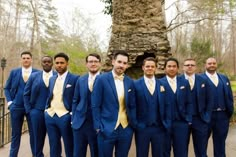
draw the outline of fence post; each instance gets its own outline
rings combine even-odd
[[[3,147],[4,145],[4,129],[5,131],[4,126],[4,122],[5,108],[5,98],[4,97],[0,97],[0,129],[1,127],[0,132],[0,147]]]

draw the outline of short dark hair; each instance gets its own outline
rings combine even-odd
[[[129,62],[129,54],[124,50],[114,50],[113,52],[114,56],[113,54],[113,58],[115,61],[118,55],[126,56],[128,59]]]
[[[54,60],[59,57],[60,57],[64,58],[68,63],[69,59],[69,58],[67,54],[63,52],[61,52],[57,53],[54,57]]]
[[[32,57],[32,53],[29,51],[24,51],[21,53],[21,57],[24,55],[30,55],[31,59]]]
[[[45,55],[41,57],[41,60],[43,60],[43,58],[47,58],[46,57],[51,59],[52,60],[54,59],[52,57],[48,55]]]
[[[178,69],[179,67],[179,63],[177,59],[175,58],[171,58],[173,57],[169,58],[165,61],[164,68],[166,68],[166,66],[169,61],[173,61],[176,62]]]
[[[148,57],[143,60],[143,64],[144,66],[146,62],[148,61],[152,61],[156,64],[154,65],[157,66],[156,59],[153,57]]]
[[[88,57],[91,56],[92,56],[98,59],[100,63],[101,61],[101,56],[99,54],[95,53],[91,53],[87,55],[85,59],[87,63],[88,61]]]

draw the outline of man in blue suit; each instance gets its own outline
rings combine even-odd
[[[172,126],[166,137],[166,147],[165,157],[170,157],[171,146],[172,144],[174,155],[176,157],[187,157],[188,155],[189,126],[192,122],[192,105],[190,91],[190,87],[188,82],[185,78],[177,76],[179,65],[178,60],[174,58],[170,58],[168,59],[167,59],[164,65],[166,76],[160,80],[161,85],[164,87],[166,93],[165,96],[165,100],[167,104],[171,105],[172,121]]]
[[[35,152],[34,156],[37,157],[44,157],[43,150],[46,133],[46,129],[44,116],[44,112],[48,95],[48,90],[49,78],[55,74],[57,74],[56,73],[52,71],[53,61],[52,57],[48,56],[44,56],[41,60],[41,63],[43,70],[32,74],[26,84],[24,92],[24,104],[26,113],[29,114],[29,115],[31,119],[34,143],[34,152]]]
[[[98,54],[94,53],[90,53],[86,58],[86,66],[89,72],[83,76],[79,78],[76,84],[75,91],[73,99],[72,112],[72,126],[73,130],[74,150],[74,156],[77,157],[86,157],[88,143],[90,147],[90,153],[91,157],[98,157],[97,139],[97,135],[95,130],[93,128],[92,114],[91,107],[91,95],[93,88],[93,84],[96,77],[101,72],[99,72],[101,65],[101,58]]]
[[[24,119],[24,116],[26,116],[30,137],[30,143],[32,154],[35,155],[34,148],[33,134],[29,114],[26,114],[24,107],[24,103],[23,96],[25,86],[28,79],[32,72],[33,73],[37,71],[37,70],[32,68],[32,56],[31,52],[25,51],[21,53],[21,62],[22,66],[21,68],[13,69],[10,73],[10,75],[6,83],[4,90],[5,94],[8,104],[8,109],[10,110],[11,122],[12,132],[10,153],[10,157],[17,157],[20,145],[22,127]]]
[[[195,74],[196,69],[196,61],[193,59],[189,58],[184,61],[183,68],[184,74],[180,77],[182,77],[188,80],[190,85],[191,90],[191,94],[193,106],[193,110],[192,125],[190,126],[189,139],[191,133],[192,137],[192,138],[195,155],[197,157],[207,157],[208,134],[208,126],[210,121],[213,104],[213,99],[212,94],[211,94],[209,85],[206,79],[197,74]]]
[[[97,76],[91,98],[92,102],[92,111],[93,117],[94,127],[98,134],[98,141],[99,157],[112,157],[114,146],[115,148],[115,157],[127,157],[130,147],[132,139],[133,133],[133,129],[131,126],[135,124],[136,107],[134,101],[134,89],[133,80],[126,76],[124,73],[128,66],[128,60],[129,56],[124,50],[118,50],[114,52],[114,56],[112,61],[113,67],[113,71]]]
[[[134,82],[135,90],[135,94],[137,113],[137,123],[135,132],[136,150],[137,157],[148,157],[149,147],[151,143],[152,151],[152,157],[164,157],[164,151],[165,138],[166,132],[170,129],[171,123],[171,110],[170,105],[166,104],[164,100],[165,93],[164,88],[160,85],[159,81],[155,77],[156,65],[156,61],[153,57],[149,57],[144,59],[142,68],[144,72],[144,76],[136,81]]]
[[[67,68],[68,66],[69,57],[64,53],[62,52],[55,55],[54,58],[55,68],[58,74],[51,77],[49,83],[49,94],[48,99],[46,105],[45,117],[45,121],[49,139],[50,151],[50,157],[61,157],[61,137],[62,137],[64,144],[65,151],[66,157],[73,157],[73,139],[71,125],[71,119],[72,103],[74,92],[76,82],[78,77],[68,72]]]
[[[209,138],[211,133],[212,133],[213,144],[214,152],[214,157],[224,157],[226,156],[225,149],[225,143],[227,136],[229,128],[229,122],[230,118],[232,115],[234,110],[233,101],[233,96],[229,79],[224,75],[220,74],[216,72],[217,68],[217,64],[216,59],[211,57],[206,60],[205,67],[206,71],[202,76],[208,81],[211,88],[210,94],[213,95],[213,107],[211,119],[209,127]]]

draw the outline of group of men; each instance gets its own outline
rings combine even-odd
[[[10,151],[10,157],[17,157],[20,145],[21,131],[25,115],[26,116],[29,129],[31,150],[34,157],[43,157],[44,140],[47,132],[50,146],[50,157],[61,157],[62,152],[61,137],[63,140],[66,157],[86,157],[88,144],[91,157],[128,157],[133,135],[135,135],[136,153],[137,157],[148,157],[150,144],[152,157],[170,157],[171,147],[175,157],[187,157],[190,135],[192,135],[195,157],[207,157],[207,146],[209,137],[212,134],[215,157],[225,157],[225,142],[229,127],[229,120],[233,112],[233,98],[229,80],[225,75],[217,73],[217,63],[215,58],[207,58],[205,66],[206,72],[202,74],[196,74],[196,61],[192,59],[185,59],[183,66],[184,75],[178,75],[179,63],[175,58],[167,59],[164,66],[166,75],[160,79],[154,78],[157,67],[156,58],[150,57],[144,59],[142,67],[144,75],[139,79],[134,81],[125,74],[129,61],[129,55],[123,50],[114,51],[112,63],[113,67],[112,71],[100,74],[101,58],[97,53],[90,53],[85,59],[88,73],[80,77],[68,72],[69,57],[64,53],[58,53],[54,57],[46,56],[42,57],[41,63],[43,70],[41,71],[32,68],[32,54],[27,51],[21,53],[22,67],[12,70],[4,88],[11,116],[12,140]],[[54,60],[55,71],[52,70]]]

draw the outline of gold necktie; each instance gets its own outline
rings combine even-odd
[[[170,83],[171,88],[175,94],[176,90],[176,87],[177,89],[176,84],[175,80],[172,80],[171,78]]]
[[[29,78],[30,72],[28,71],[24,71],[23,74],[23,78],[24,82],[28,82],[27,81]]]
[[[120,76],[115,75],[114,78],[116,80],[118,80],[123,81],[124,77],[124,75],[120,75]]]
[[[194,85],[194,82],[192,77],[188,77],[188,79],[190,86],[191,91],[192,90]]]
[[[94,78],[90,78],[92,79],[89,79],[89,89],[91,93],[93,90]]]
[[[49,82],[50,74],[49,73],[45,73],[44,77],[45,75],[44,80],[44,82],[47,88],[49,86]]]
[[[154,84],[153,80],[148,80],[148,89],[151,95],[153,95],[154,91]]]
[[[217,88],[218,85],[218,80],[217,76],[211,76],[211,79],[213,83]]]

